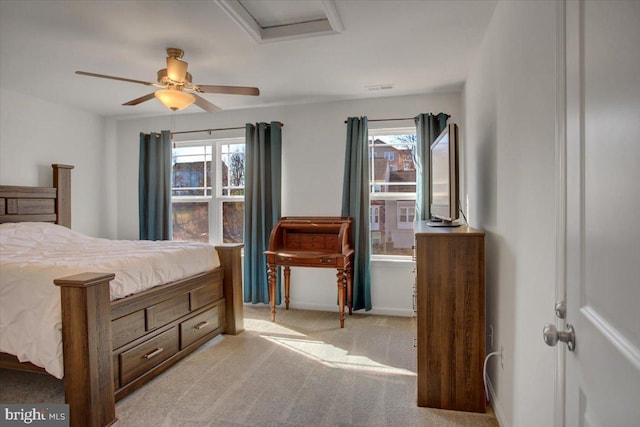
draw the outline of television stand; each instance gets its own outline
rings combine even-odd
[[[459,227],[460,225],[461,224],[452,221],[440,220],[433,220],[433,219],[428,222],[427,223],[428,226],[433,227]]]

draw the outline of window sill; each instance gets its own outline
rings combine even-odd
[[[398,256],[388,257],[377,255],[371,257],[371,263],[378,265],[398,266],[398,267],[413,263],[412,257],[408,256]]]

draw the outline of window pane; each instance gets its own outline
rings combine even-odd
[[[399,135],[370,136],[369,141],[370,175],[370,181],[375,184],[372,188],[372,192],[415,192],[416,173],[414,159],[416,138],[416,134],[397,134]]]
[[[400,129],[398,133],[373,131],[369,134],[370,188],[370,222],[372,255],[401,255],[412,256],[413,236],[413,225],[415,217],[415,196],[416,188],[415,149],[417,139],[415,133],[404,132]],[[403,193],[402,197],[408,197],[408,200],[398,200],[398,193]]]
[[[198,147],[174,147],[173,152],[172,183],[172,196],[203,196],[210,192],[211,182],[211,146],[200,146]]]
[[[209,214],[208,210],[209,206],[209,202],[188,202],[184,203],[172,203],[173,229],[173,240],[209,242]]]
[[[414,237],[413,226],[415,214],[415,200],[404,200],[400,201],[392,200],[371,200],[371,207],[376,209],[377,213],[378,223],[371,227],[371,242],[373,255],[404,255],[411,256]]]
[[[244,144],[222,144],[222,165],[222,195],[244,195],[244,181],[245,161]]]
[[[223,212],[223,243],[243,243],[244,219],[244,202],[223,202],[222,206]]]
[[[241,243],[243,239],[243,221],[244,215],[243,206],[244,184],[245,146],[242,137],[224,140],[180,143],[173,149],[172,183],[173,221],[173,234],[175,240],[191,240],[218,243]]]

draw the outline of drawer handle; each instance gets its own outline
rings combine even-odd
[[[161,353],[164,349],[161,347],[160,347],[155,350],[145,355],[144,356],[145,359],[150,359]]]
[[[206,327],[209,323],[208,321],[205,321],[201,322],[194,327],[195,329],[200,330]]]
[[[417,295],[415,289],[412,295],[412,305],[414,316],[417,314]]]
[[[331,264],[333,262],[332,258],[324,257],[326,258],[321,258],[321,263],[324,264]]]
[[[288,263],[292,261],[292,258],[288,257],[281,257],[281,262],[286,263]]]

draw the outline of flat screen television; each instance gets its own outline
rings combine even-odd
[[[458,149],[458,126],[454,123],[450,123],[445,128],[431,145],[430,150],[430,204],[431,218],[427,225],[435,227],[455,227],[461,225],[455,222],[459,217],[459,172]]]

